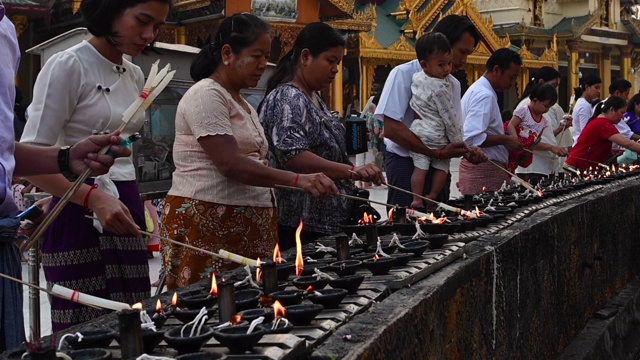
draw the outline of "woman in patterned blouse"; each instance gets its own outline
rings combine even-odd
[[[261,107],[260,118],[269,144],[270,164],[278,168],[303,173],[322,172],[334,180],[341,193],[352,195],[357,191],[352,179],[379,184],[383,181],[382,172],[372,163],[357,168],[350,162],[346,153],[345,129],[337,116],[333,115],[319,95],[319,91],[329,87],[338,72],[338,66],[343,58],[345,42],[341,35],[328,25],[321,23],[313,23],[306,26],[299,34],[292,49],[280,60],[267,87],[267,95]],[[301,219],[305,222],[301,241],[307,243],[327,234],[338,232],[347,219],[353,207],[352,202],[343,198],[315,199],[304,193],[277,189],[280,246],[285,249],[293,246],[295,230]]]

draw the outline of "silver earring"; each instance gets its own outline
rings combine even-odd
[[[229,65],[229,62],[228,61],[224,61],[224,65]]]

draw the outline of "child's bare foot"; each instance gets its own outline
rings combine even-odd
[[[410,204],[410,208],[417,209],[423,208],[424,206],[424,204],[422,200],[421,199],[419,200],[415,200]]]

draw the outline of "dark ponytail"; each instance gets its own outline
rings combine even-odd
[[[244,49],[252,45],[265,33],[269,33],[270,29],[268,24],[256,16],[250,14],[244,13],[242,14],[235,14],[223,20],[219,26],[212,43],[207,45],[199,52],[191,64],[190,75],[195,82],[211,76],[222,62],[222,48],[225,44],[230,46],[234,54],[238,54]]]
[[[586,89],[587,86],[591,86],[602,83],[602,82],[601,78],[597,75],[592,73],[589,73],[582,81],[582,83],[580,87],[574,89],[575,95],[574,97],[576,102],[579,98],[580,98]]]
[[[301,53],[304,49],[308,49],[312,57],[317,57],[322,53],[335,47],[340,46],[344,47],[346,43],[343,37],[334,29],[329,25],[317,22],[311,23],[304,27],[298,35],[291,50],[282,57],[275,68],[274,73],[268,81],[266,91],[267,95],[279,85],[290,81],[294,78]]]
[[[546,83],[553,80],[561,78],[559,71],[552,67],[545,66],[541,68],[536,70],[531,73],[532,76],[529,83],[528,83],[523,92],[522,97],[517,101],[519,102],[528,97],[529,97],[535,85],[542,83]]]
[[[556,89],[553,85],[546,83],[538,84],[532,87],[529,97],[531,100],[535,99],[542,102],[549,101],[553,104],[557,103],[558,95]]]
[[[607,112],[611,109],[615,109],[615,110],[623,108],[626,106],[626,101],[620,97],[616,96],[610,96],[606,101],[602,101],[597,104],[594,110],[594,114],[589,120],[589,122],[602,114]]]

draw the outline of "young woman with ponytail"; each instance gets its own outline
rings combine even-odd
[[[575,98],[577,99],[572,113],[573,119],[573,146],[575,146],[581,133],[589,120],[592,116],[592,102],[599,98],[602,81],[600,77],[594,74],[588,74],[583,80],[582,85],[578,88],[575,89]]]

